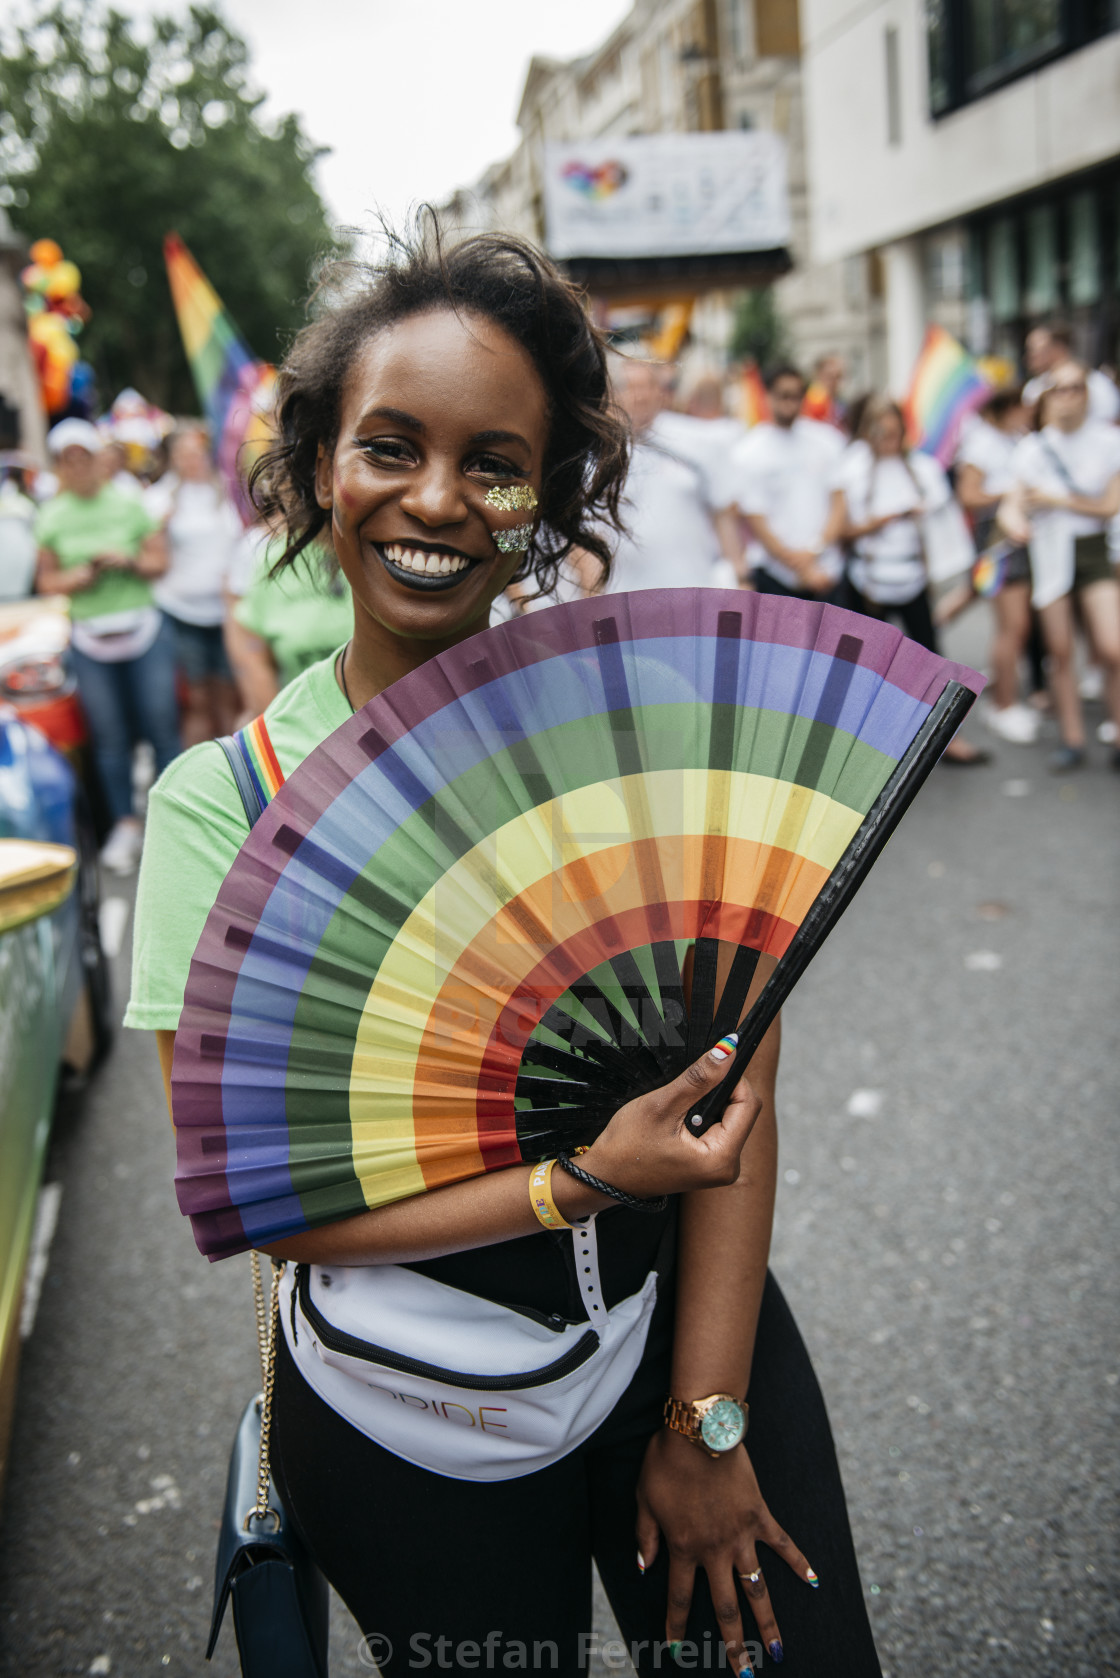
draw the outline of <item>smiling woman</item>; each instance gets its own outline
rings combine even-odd
[[[878,1675],[823,1404],[803,1345],[766,1267],[775,1178],[775,1026],[718,1122],[701,1139],[686,1130],[698,1097],[721,1081],[731,1049],[720,1042],[673,1083],[624,1103],[580,1159],[508,1166],[378,1206],[270,1244],[273,1257],[295,1263],[301,1315],[285,1310],[276,1353],[271,1459],[276,1484],[318,1564],[351,1608],[383,1673],[401,1670],[433,1640],[465,1670],[500,1643],[505,1667],[528,1666],[527,1649],[547,1650],[546,1669],[576,1677],[588,1666],[593,1556],[641,1675],[661,1670],[667,1646],[686,1664],[751,1672],[745,1603],[773,1660],[784,1658],[776,1610],[791,1641],[791,1672]],[[279,378],[279,440],[255,471],[256,503],[281,536],[280,568],[328,541],[352,589],[355,627],[347,645],[291,682],[245,732],[243,760],[209,742],[182,757],[152,791],[137,908],[133,993],[125,1023],[155,1030],[168,1080],[192,956],[248,828],[248,818],[358,706],[486,627],[494,598],[516,578],[549,590],[560,562],[577,544],[607,564],[628,457],[627,434],[610,400],[604,346],[576,294],[539,253],[513,239],[482,236],[445,251],[410,245],[300,335]],[[531,1458],[497,1461],[488,1453],[528,1415],[541,1438]],[[769,1499],[829,1575],[827,1591],[770,1511]],[[234,927],[228,969],[198,957],[192,971],[221,986],[237,968]],[[415,1346],[425,1322],[439,1330],[437,1363]],[[438,814],[425,807],[417,843],[439,842]],[[373,1075],[389,1085],[400,1069],[379,1059]],[[764,1581],[757,1545],[777,1558]]]

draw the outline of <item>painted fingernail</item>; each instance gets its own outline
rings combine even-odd
[[[682,1648],[682,1640],[676,1640],[669,1643],[669,1648],[671,1656],[674,1661],[679,1663],[680,1656]]]
[[[819,1580],[814,1570],[810,1568],[807,1573],[806,1578],[808,1583],[815,1589],[819,1587]]]
[[[714,1061],[722,1062],[732,1055],[738,1044],[738,1034],[730,1033],[721,1038],[719,1042],[709,1051],[709,1055]]]
[[[640,1573],[644,1575],[646,1569],[646,1565],[641,1551],[637,1551],[637,1563]]]
[[[780,1664],[784,1659],[784,1652],[783,1647],[780,1641],[776,1639],[768,1643],[768,1649],[772,1659],[776,1664]]]
[[[739,1678],[754,1678],[753,1668],[747,1663],[740,1667]]]

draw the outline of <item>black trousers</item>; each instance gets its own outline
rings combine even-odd
[[[668,1557],[665,1544],[644,1578],[636,1564],[635,1487],[648,1441],[659,1426],[670,1373],[672,1286],[663,1291],[642,1365],[611,1417],[580,1449],[537,1474],[497,1483],[458,1481],[416,1468],[369,1441],[322,1402],[303,1381],[281,1338],[274,1403],[273,1470],[280,1491],[318,1562],[367,1636],[369,1654],[390,1678],[412,1671],[542,1671],[574,1678],[586,1672],[591,1647],[591,1560],[595,1560],[627,1647],[640,1675],[677,1672],[664,1640]],[[789,1678],[879,1678],[880,1668],[868,1623],[827,1412],[805,1347],[778,1285],[768,1276],[757,1331],[747,1444],[763,1494],[773,1514],[819,1573],[821,1587],[813,1591],[764,1547],[759,1552],[785,1648],[783,1672]],[[684,1657],[696,1671],[728,1672],[705,1577],[698,1574]],[[756,1671],[773,1669],[744,1600],[744,1632]]]
[[[837,597],[837,604],[881,621],[896,620],[906,636],[932,652],[939,652],[936,633],[927,589],[923,588],[917,596],[907,602],[883,604],[871,601],[858,592],[850,580],[846,580],[842,592]]]

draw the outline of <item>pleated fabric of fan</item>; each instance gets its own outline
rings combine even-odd
[[[780,957],[948,681],[979,690],[975,673],[930,654],[887,625],[828,606],[756,595],[699,590],[631,594],[561,606],[492,629],[440,655],[374,699],[307,757],[255,826],[224,884],[192,961],[172,1072],[179,1198],[201,1249],[213,1258],[483,1172],[590,1141],[624,1099],[665,1079],[736,1022],[760,953]],[[689,946],[695,949],[688,1008],[681,968]]]

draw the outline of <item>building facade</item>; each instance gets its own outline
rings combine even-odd
[[[1017,361],[1028,328],[1059,316],[1073,326],[1079,353],[1094,363],[1120,360],[1120,8],[1111,0],[877,0],[801,0],[802,57],[812,249],[823,265],[863,258],[875,303],[869,315],[871,367],[877,381],[903,392],[927,322],[940,320],[975,352]]]
[[[522,139],[512,154],[491,167],[476,185],[459,192],[445,209],[450,221],[464,228],[501,227],[545,244],[542,163],[547,141],[729,129],[765,129],[782,136],[786,142],[792,227],[792,270],[775,284],[778,306],[798,357],[808,364],[819,355],[838,351],[848,360],[854,386],[869,379],[870,316],[875,307],[868,285],[868,264],[860,251],[820,265],[809,260],[810,209],[806,165],[797,0],[636,0],[630,12],[595,51],[577,60],[534,59],[529,66],[517,119]],[[710,290],[697,299],[692,318],[693,359],[722,365],[731,331],[733,295]]]

